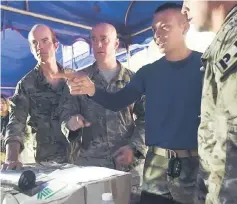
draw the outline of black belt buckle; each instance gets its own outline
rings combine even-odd
[[[182,163],[180,158],[178,158],[177,154],[173,151],[172,150],[168,150],[170,155],[168,165],[167,175],[173,178],[176,178],[180,176],[181,171],[182,167]]]

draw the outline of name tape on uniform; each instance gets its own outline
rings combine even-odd
[[[230,48],[216,63],[217,68],[220,70],[223,75],[232,70],[232,68],[236,65],[237,67],[237,39]]]

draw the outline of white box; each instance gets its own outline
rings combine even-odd
[[[65,165],[55,170],[49,171],[51,167],[40,170],[41,176],[38,177],[38,180],[45,180],[49,180],[36,188],[35,188],[33,193],[29,196],[24,193],[18,193],[13,195],[9,194],[2,195],[1,197],[5,196],[5,202],[2,198],[2,204],[13,204],[17,203],[22,204],[70,204],[101,204],[101,197],[103,193],[107,193],[109,192],[113,194],[115,204],[129,204],[130,193],[131,189],[131,174],[129,173],[101,167],[79,167],[71,165]],[[30,170],[34,170],[38,168],[38,166],[35,167]],[[46,177],[42,179],[42,175]],[[0,191],[4,194],[2,190]]]

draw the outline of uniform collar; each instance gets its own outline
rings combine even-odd
[[[126,69],[124,65],[123,65],[118,61],[117,60],[118,65],[120,68],[119,73],[118,73],[116,81],[120,81],[129,82],[130,80],[130,78],[129,77],[125,77],[126,75],[125,76]],[[99,74],[99,70],[96,64],[96,62],[94,62],[89,68],[88,70],[87,68],[87,72],[90,78],[92,78]]]

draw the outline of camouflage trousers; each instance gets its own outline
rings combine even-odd
[[[200,167],[197,178],[197,195],[195,198],[195,204],[237,204],[237,139],[237,125],[229,125],[229,127],[224,128],[225,123],[223,122],[220,126],[216,125],[214,135],[209,135],[214,141],[212,145],[208,144],[207,142],[203,143],[199,142]],[[211,141],[207,139],[207,133],[205,139],[207,140],[202,139],[202,141]],[[201,141],[201,138],[198,139]]]
[[[169,177],[167,174],[169,158],[155,154],[152,147],[149,147],[147,154],[145,163],[144,167],[143,180],[143,185],[142,190],[146,192],[161,196],[180,203],[185,204],[193,204],[194,197],[196,186],[196,182],[199,162],[198,157],[191,157],[193,156],[188,157],[180,158],[182,165],[182,169],[179,177],[175,178]]]

